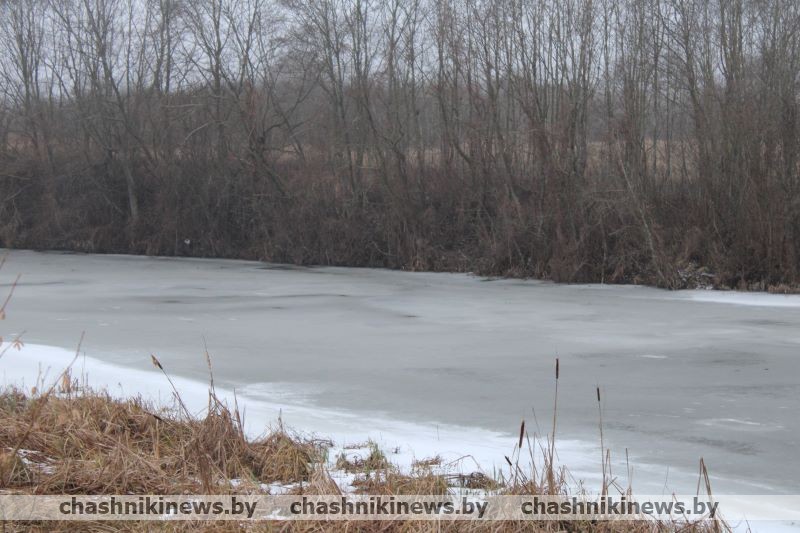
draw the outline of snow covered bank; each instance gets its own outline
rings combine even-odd
[[[343,452],[349,454],[363,452],[368,441],[377,444],[393,464],[408,471],[414,461],[437,457],[457,471],[467,473],[482,471],[491,476],[496,469],[505,469],[504,456],[510,454],[516,440],[515,436],[481,429],[435,424],[420,424],[383,418],[366,418],[360,413],[320,408],[297,402],[289,402],[285,388],[265,384],[236,390],[216,389],[217,395],[231,406],[236,402],[243,413],[246,432],[252,437],[257,437],[280,421],[292,430],[334,441],[333,455]],[[106,389],[115,398],[141,397],[169,407],[175,403],[172,388],[164,376],[155,369],[135,369],[118,366],[81,354],[72,368],[73,377],[97,390]],[[0,361],[0,372],[5,386],[14,385],[29,390],[34,387],[41,391],[51,384],[74,358],[76,353],[60,348],[31,344],[19,350],[10,350]],[[569,467],[573,477],[599,486],[599,451],[596,445],[560,439],[557,443],[560,463]],[[186,406],[194,413],[202,415],[208,404],[208,384],[172,375],[172,380]]]

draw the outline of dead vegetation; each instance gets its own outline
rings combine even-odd
[[[381,451],[376,443],[372,442],[368,442],[366,448],[368,450],[366,454],[349,454],[343,453],[337,458],[336,467],[350,473],[358,472],[367,473],[386,470],[390,464],[385,454]]]
[[[60,2],[18,0],[0,3],[0,128],[0,245],[7,247],[258,259],[285,263],[386,267],[542,278],[568,282],[647,283],[673,288],[707,286],[787,292],[800,284],[800,115],[797,83],[800,54],[800,6],[789,0],[570,2],[392,0],[387,2],[300,0],[237,0]]]
[[[0,490],[7,494],[190,494],[269,493],[271,483],[293,484],[293,494],[341,494],[345,487],[338,487],[324,467],[324,451],[313,441],[294,436],[281,427],[258,439],[246,439],[242,433],[237,414],[211,398],[211,410],[201,418],[188,418],[179,410],[158,408],[136,399],[121,400],[90,390],[36,397],[8,387],[0,395]],[[444,495],[459,487],[513,494],[545,494],[549,489],[545,479],[555,476],[561,484],[556,493],[568,493],[565,478],[557,473],[498,481],[480,473],[461,475],[444,475],[431,470],[439,461],[428,461],[403,474],[375,447],[365,459],[337,465],[358,472],[349,492],[379,495]],[[279,523],[188,523],[157,525],[152,522],[80,523],[81,531],[231,531],[241,529],[257,531],[349,531],[354,524],[306,522]],[[719,523],[675,524],[601,523],[498,523],[437,524],[440,531],[718,531]],[[428,531],[432,527],[424,522],[358,522],[358,531]],[[4,531],[73,531],[75,523],[18,524],[5,523]]]
[[[11,388],[0,395],[0,446],[3,451],[2,479],[4,487],[36,494],[137,493],[175,494],[189,492],[214,494],[231,490],[230,479],[238,479],[254,483],[277,483],[308,482],[312,466],[318,460],[319,452],[312,444],[292,437],[284,429],[278,429],[263,438],[247,441],[236,419],[227,408],[214,401],[210,411],[201,419],[180,417],[135,399],[124,401],[115,400],[102,393],[83,393],[53,396],[27,396]]]
[[[376,495],[416,495],[420,494],[437,495],[447,495],[451,489],[446,476],[441,475],[430,472],[424,473],[415,472],[411,474],[404,474],[398,471],[392,466],[382,471],[356,478],[352,484],[356,493]]]
[[[437,466],[441,465],[443,460],[441,456],[437,455],[437,456],[420,459],[416,460],[412,463],[412,467],[420,470],[425,469],[429,469],[430,467]]]

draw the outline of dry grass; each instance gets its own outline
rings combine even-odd
[[[76,390],[73,382],[68,392],[32,395],[10,387],[0,393],[0,487],[4,493],[43,494],[168,494],[191,493],[213,494],[266,492],[268,483],[296,484],[293,493],[338,494],[342,492],[325,469],[325,444],[296,437],[280,426],[262,438],[248,439],[243,432],[238,412],[217,401],[212,389],[209,394],[209,411],[201,418],[189,417],[180,409],[158,408],[139,399],[119,400],[101,392]],[[565,477],[557,471],[524,474],[503,483],[484,474],[446,475],[435,471],[442,459],[432,458],[416,462],[409,473],[401,473],[372,442],[361,459],[339,457],[338,467],[357,473],[352,489],[359,493],[394,495],[447,494],[454,486],[516,494],[544,494],[550,479],[559,485],[557,493],[567,493]],[[200,522],[158,525],[132,522],[80,523],[82,531],[189,531],[274,530],[285,531],[426,531],[434,525],[423,522],[397,522],[320,523],[315,522],[224,524]],[[440,531],[677,531],[710,531],[719,526],[711,524],[694,525],[619,523],[461,523],[436,525]],[[75,523],[5,524],[5,531],[73,531]]]
[[[367,473],[385,471],[391,467],[390,463],[383,452],[379,448],[377,444],[373,442],[369,442],[366,447],[369,452],[364,456],[358,454],[349,456],[343,453],[337,458],[337,468],[350,473]]]
[[[356,478],[353,483],[356,493],[378,495],[416,495],[420,494],[431,495],[447,495],[450,489],[447,477],[430,472],[420,473],[415,472],[409,475],[401,473],[392,468],[385,471],[366,475],[362,478]]]
[[[4,488],[38,494],[125,493],[151,493],[172,494],[185,492],[226,493],[233,488],[227,480],[238,479],[260,483],[288,483],[309,481],[312,464],[318,461],[319,452],[313,444],[291,437],[282,427],[261,439],[246,440],[237,415],[210,395],[211,408],[203,419],[194,419],[173,411],[164,411],[137,399],[124,401],[113,399],[104,393],[88,392],[70,395],[29,397],[12,388],[0,393],[0,448],[4,451],[1,474]],[[17,457],[22,453],[33,453],[41,460],[29,459],[36,468],[23,468]],[[18,447],[20,452],[10,455]]]
[[[774,294],[800,294],[800,288],[782,283],[780,284],[770,285],[766,288],[768,292]]]

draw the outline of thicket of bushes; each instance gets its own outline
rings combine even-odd
[[[0,4],[0,242],[4,246],[154,254],[253,258],[283,262],[462,271],[548,278],[560,281],[644,282],[673,287],[692,284],[706,268],[718,285],[762,289],[800,283],[800,205],[798,76],[800,67],[800,6],[792,0],[665,0],[587,1],[269,0],[87,0],[66,3],[22,0]]]

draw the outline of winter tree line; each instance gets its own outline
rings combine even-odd
[[[784,290],[800,281],[800,209],[798,97],[800,66],[800,2],[787,0],[0,0],[0,244],[6,246],[156,254],[254,258],[282,262],[462,271],[547,278],[562,281],[646,282],[674,288],[692,283],[694,273],[728,287]]]

